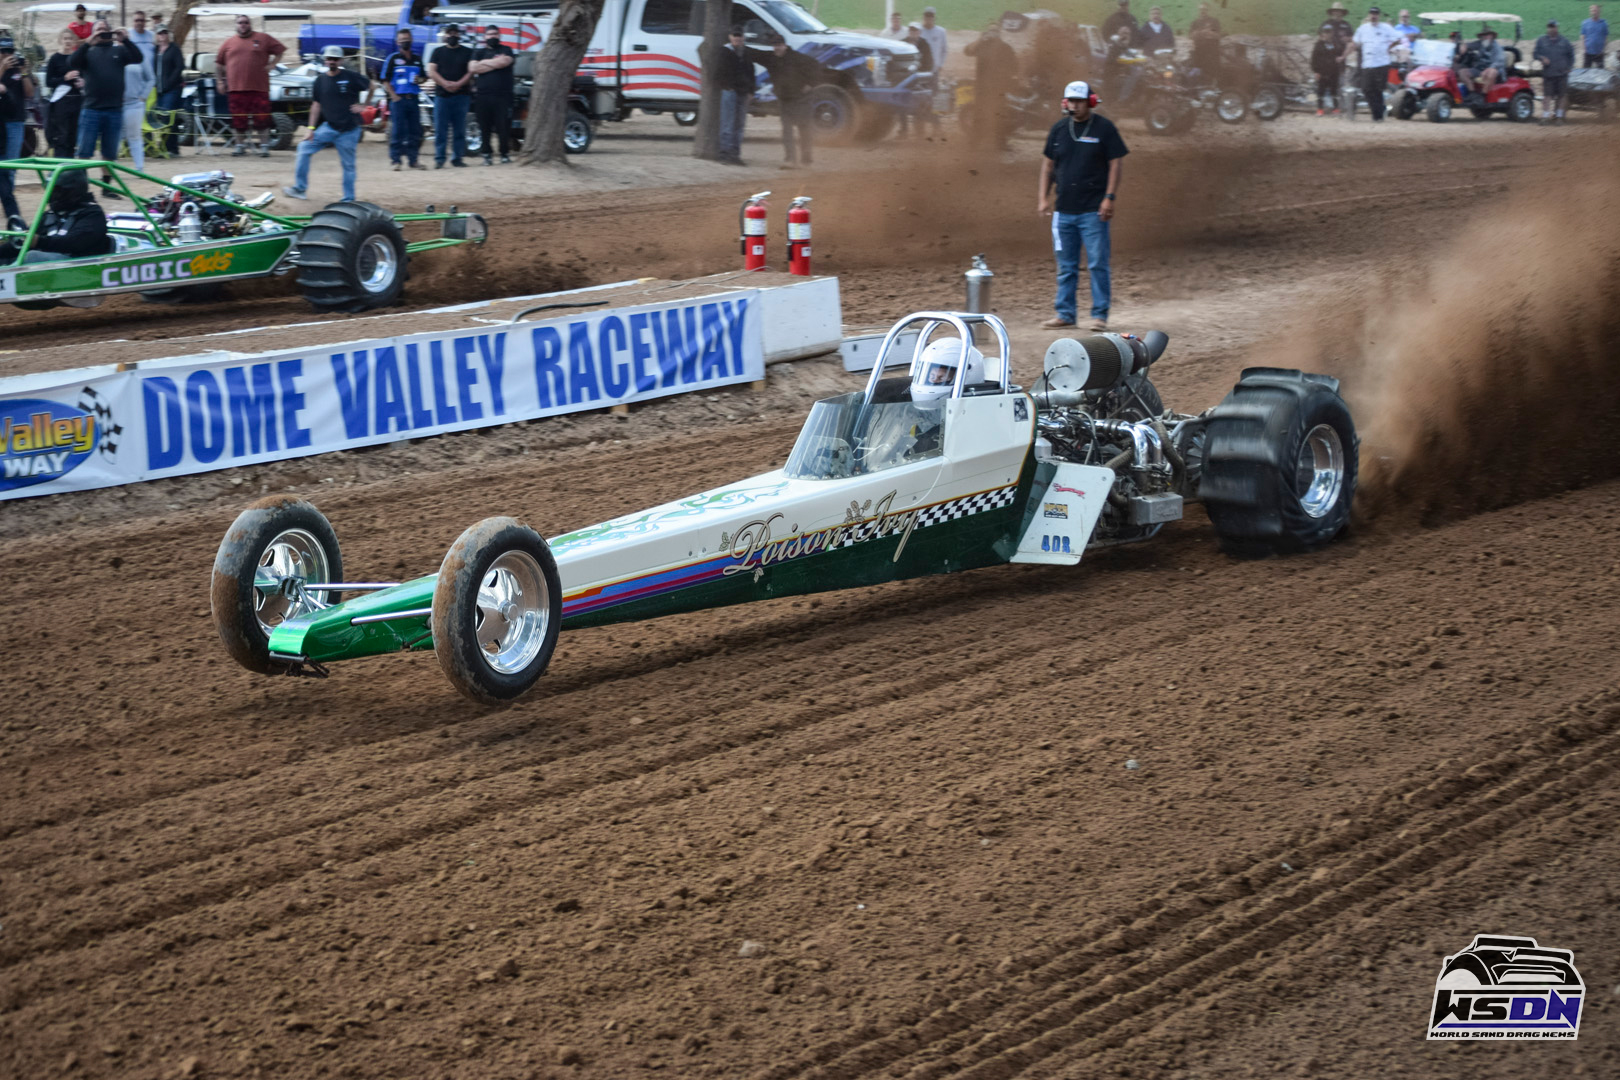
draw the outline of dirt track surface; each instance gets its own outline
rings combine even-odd
[[[1074,570],[1013,567],[567,634],[539,691],[502,712],[457,699],[429,656],[379,658],[338,668],[327,682],[261,679],[230,666],[207,618],[207,566],[231,517],[259,489],[304,491],[335,521],[350,574],[370,578],[431,569],[470,521],[514,510],[549,534],[779,464],[809,400],[850,383],[832,363],[773,368],[769,391],[681,398],[621,419],[591,415],[90,495],[10,503],[0,518],[7,708],[0,730],[0,1060],[7,1075],[111,1077],[770,1077],[1505,1077],[1616,1074],[1620,703],[1613,644],[1620,631],[1620,481],[1596,442],[1560,442],[1556,414],[1526,432],[1587,464],[1578,475],[1517,469],[1528,457],[1502,457],[1496,494],[1409,507],[1420,459],[1386,433],[1363,448],[1390,473],[1378,512],[1320,555],[1247,564],[1225,559],[1197,511],[1149,545],[1098,552]],[[1313,359],[1336,352],[1365,431],[1447,431],[1448,402],[1424,379],[1368,384],[1386,350],[1360,348],[1357,333],[1303,335],[1326,299],[1351,318],[1392,250],[1440,252],[1479,204],[1411,195],[1391,206],[1299,205],[1363,194],[1370,175],[1400,190],[1400,163],[1355,153],[1287,156],[1261,177],[1205,168],[1204,227],[1179,239],[1144,225],[1120,226],[1116,325],[1165,324],[1176,336],[1155,380],[1175,408],[1214,403],[1242,367],[1286,345]],[[1579,1042],[1528,1046],[1427,1044],[1421,1039],[1438,964],[1481,932],[1520,933],[1574,952],[1589,989]],[[834,256],[852,322],[952,301],[961,259],[897,228]],[[1050,278],[1038,235],[997,255],[998,285],[1027,379],[1039,359]],[[1193,186],[1141,176],[1145,206],[1169,218]],[[964,238],[1023,222],[1024,182]],[[1576,406],[1615,418],[1600,372]],[[1519,333],[1542,334],[1533,296],[1513,300]],[[1591,318],[1592,349],[1613,357],[1613,327]],[[578,251],[621,273],[608,246]],[[1558,374],[1519,366],[1524,387]]]

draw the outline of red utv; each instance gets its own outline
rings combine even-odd
[[[1420,39],[1414,42],[1413,65],[1389,104],[1394,115],[1401,119],[1413,119],[1421,110],[1433,123],[1450,120],[1453,110],[1466,108],[1478,119],[1486,119],[1495,114],[1505,114],[1511,121],[1526,122],[1534,117],[1535,95],[1528,80],[1517,66],[1523,55],[1518,47],[1520,18],[1513,14],[1437,12],[1421,14],[1420,18],[1426,26],[1476,20],[1514,24],[1514,44],[1502,46],[1508,63],[1503,76],[1482,99],[1471,98],[1460,81],[1453,59],[1455,48],[1450,40]]]

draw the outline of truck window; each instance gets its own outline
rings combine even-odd
[[[651,34],[667,34],[688,35],[694,32],[692,28],[696,5],[690,0],[647,0],[641,24],[642,31]]]
[[[758,44],[762,39],[762,35],[771,29],[754,10],[742,4],[732,3],[730,14],[730,25],[741,25],[745,26],[751,44]],[[687,33],[701,36],[704,31],[706,17],[706,0],[692,0],[690,28]],[[649,4],[655,1],[649,0]]]

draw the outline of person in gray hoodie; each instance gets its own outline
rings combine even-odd
[[[143,126],[148,98],[156,84],[152,63],[143,57],[139,62],[127,65],[124,69],[124,89],[122,101],[123,117],[123,139],[129,150],[136,170],[145,171],[145,156]]]

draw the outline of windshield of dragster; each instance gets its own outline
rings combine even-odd
[[[809,414],[783,472],[793,479],[837,479],[878,472],[941,455],[946,411],[941,405],[920,406],[910,401],[864,405],[864,392],[856,392],[816,402]]]

